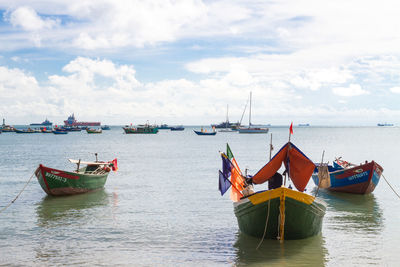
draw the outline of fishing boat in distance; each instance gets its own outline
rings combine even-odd
[[[12,126],[8,125],[5,124],[5,120],[3,117],[3,122],[1,127],[0,130],[1,128],[2,132],[6,133],[4,132],[15,132],[16,130],[17,129]]]
[[[238,129],[239,133],[246,134],[252,134],[260,133],[258,134],[264,133],[268,133],[269,129],[270,128],[257,127],[253,127],[255,126],[251,124],[251,108],[252,96],[252,92],[250,92],[250,97],[249,104],[250,102],[249,111],[249,126],[247,127],[239,127]]]
[[[100,128],[101,129],[91,128],[86,128],[86,132],[89,134],[100,134],[102,133],[102,129]]]
[[[237,219],[240,231],[248,235],[263,239],[277,239],[282,241],[286,239],[302,239],[316,235],[321,232],[323,219],[326,209],[326,204],[321,200],[304,192],[306,186],[315,167],[314,163],[308,158],[293,144],[289,140],[272,159],[253,176],[242,173],[228,145],[226,153],[221,153],[223,170],[219,172],[219,188],[222,196],[230,187],[232,191],[230,195],[234,206],[234,212]],[[292,189],[284,183],[282,175],[277,172],[284,165],[286,174],[297,190]],[[253,184],[262,184],[268,181],[268,190],[254,191]]]
[[[116,171],[117,169],[117,158],[111,161],[105,162],[97,160],[97,152],[96,155],[96,161],[92,162],[87,162],[79,160],[68,159],[72,163],[77,164],[76,170],[70,171],[65,171],[47,167],[41,164],[39,166],[36,170],[35,174],[42,189],[49,195],[57,196],[64,195],[71,195],[89,192],[103,188],[111,170]],[[81,165],[87,165],[82,168]]]
[[[101,129],[104,130],[110,130],[111,129],[110,126],[106,125],[101,126]]]
[[[378,123],[377,126],[384,127],[390,127],[394,126],[394,124],[388,123],[384,122],[386,123]]]
[[[52,133],[57,135],[64,134],[68,134],[68,131],[62,128],[54,128],[52,131]]]
[[[174,126],[170,127],[170,130],[173,131],[183,131],[185,128],[181,125],[179,126]]]
[[[46,117],[45,121],[44,121],[41,123],[31,123],[30,126],[37,127],[49,127],[51,128],[53,124],[54,123],[50,122]]]
[[[31,128],[26,128],[28,129],[16,129],[15,132],[19,134],[29,134],[34,133],[38,133],[42,132],[40,130],[36,130]]]
[[[158,132],[158,128],[147,123],[145,125],[141,125],[135,126],[129,125],[131,126],[126,125],[123,129],[126,134],[157,134]]]
[[[367,194],[372,192],[378,184],[383,171],[383,169],[379,164],[374,161],[368,162],[358,165],[353,164],[338,158],[333,161],[333,165],[323,164],[317,164],[312,176],[314,183],[320,188],[332,191],[359,194]]]
[[[213,127],[212,131],[207,131],[207,129],[200,128],[202,129],[200,131],[194,130],[193,130],[197,135],[208,136],[212,136],[217,134],[215,133],[217,133]]]

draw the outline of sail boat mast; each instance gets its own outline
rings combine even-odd
[[[249,114],[249,129],[251,126],[251,110],[252,96],[252,92],[250,92],[250,99]]]

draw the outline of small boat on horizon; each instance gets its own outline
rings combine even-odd
[[[101,129],[91,128],[86,128],[86,132],[89,134],[100,134],[102,133],[102,129],[100,128]]]
[[[100,129],[105,130],[110,130],[111,129],[110,126],[106,125],[100,127],[102,128]]]
[[[170,130],[173,131],[183,131],[185,128],[181,125],[179,126],[174,126],[170,127]]]
[[[31,128],[26,128],[28,129],[16,129],[15,132],[19,134],[28,134],[35,133],[39,133],[42,131],[38,130],[35,130]]]
[[[42,189],[49,195],[55,196],[79,194],[101,189],[104,187],[108,176],[111,170],[116,171],[117,169],[117,158],[111,161],[105,162],[97,160],[97,152],[96,155],[96,162],[87,162],[79,160],[68,159],[72,163],[77,164],[76,170],[72,171],[65,171],[47,167],[41,164],[39,166],[36,170],[35,174]],[[82,168],[81,165],[87,165]]]
[[[394,126],[394,124],[388,123],[384,122],[386,123],[378,123],[377,126],[389,127]]]
[[[379,164],[374,161],[368,162],[358,165],[353,164],[338,158],[333,161],[333,165],[321,164],[317,164],[312,176],[315,185],[320,188],[332,191],[359,194],[367,194],[373,192],[375,188],[378,184],[383,171],[383,169]]]
[[[211,136],[216,135],[217,132],[216,132],[214,128],[212,129],[213,130],[208,132],[207,129],[200,128],[202,129],[200,131],[194,130],[193,131],[198,135],[207,136]]]
[[[1,129],[3,133],[10,132],[15,132],[16,128],[12,127],[14,126],[7,125],[5,124],[5,120],[3,117],[3,122],[1,126],[0,131]]]
[[[132,123],[130,126],[126,125],[123,129],[126,135],[127,134],[157,134],[158,132],[158,128],[147,123],[144,125],[132,126]]]

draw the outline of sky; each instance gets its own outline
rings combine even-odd
[[[225,121],[228,106],[229,121],[240,121],[251,91],[252,93],[252,124],[284,125],[306,123],[313,125],[375,125],[383,122],[400,124],[400,20],[398,15],[400,1],[318,0],[235,1],[181,0],[120,0],[0,0],[0,118],[5,118],[7,124],[25,124],[40,122],[47,118],[55,123],[60,123],[73,113],[79,121],[100,121],[104,124],[116,125],[150,123],[205,125]],[[242,123],[248,124],[248,105]]]

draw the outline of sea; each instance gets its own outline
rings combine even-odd
[[[220,132],[213,136],[198,136],[192,131],[201,127],[187,127],[181,132],[162,130],[157,134],[127,135],[119,125],[101,134],[88,134],[84,132],[71,132],[66,135],[1,133],[0,141],[0,210],[8,205],[0,214],[0,266],[255,266],[400,266],[400,200],[389,186],[400,193],[399,145],[400,127],[295,127],[290,141],[314,162],[331,162],[338,157],[356,164],[374,160],[384,168],[383,174],[388,183],[382,177],[374,192],[367,195],[336,193],[319,190],[318,197],[328,203],[321,234],[302,240],[264,240],[258,249],[259,239],[240,232],[228,193],[222,196],[218,189],[218,170],[222,167],[219,151],[225,151],[228,143],[241,169],[253,175],[269,161],[271,139],[274,155],[289,139],[289,127],[270,127],[269,134],[244,134]],[[72,170],[76,167],[67,159],[95,160],[95,152],[100,160],[118,160],[118,171],[110,174],[103,190],[74,196],[54,197],[47,196],[34,176],[27,184],[39,164],[63,170]],[[306,187],[306,193],[316,194],[312,178]],[[257,185],[256,190],[264,190],[268,185]],[[18,198],[10,204],[24,188]]]

